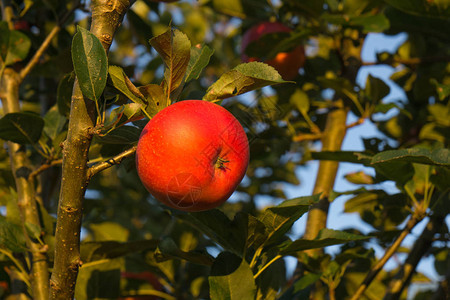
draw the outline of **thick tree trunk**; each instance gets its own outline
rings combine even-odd
[[[94,102],[83,97],[77,79],[74,85],[69,122],[68,135],[63,147],[62,181],[58,209],[55,248],[55,262],[50,284],[51,288],[50,299],[70,299],[74,298],[75,286],[79,268],[82,263],[80,259],[80,234],[84,194],[89,180],[88,171],[88,154],[96,119]],[[91,30],[99,39],[108,53],[115,31],[120,25],[124,15],[130,5],[130,1],[126,0],[95,0],[91,1],[92,17]]]
[[[29,237],[25,228],[25,224],[31,224],[41,229],[41,225],[36,200],[34,180],[28,177],[32,170],[32,166],[23,146],[12,142],[8,142],[8,149],[12,170],[16,185],[17,193],[17,203],[21,214],[21,218],[24,229],[27,245],[30,251],[31,259],[31,282],[33,299],[47,299],[48,291],[48,279],[49,277],[47,257],[45,248],[37,241]],[[21,81],[19,74],[11,69],[6,69],[1,79],[1,85],[0,89],[3,95],[2,102],[4,113],[11,113],[20,112],[19,95],[19,88]]]
[[[319,202],[311,207],[308,216],[306,228],[304,236],[305,239],[314,239],[320,230],[326,227],[327,218],[329,206],[329,195],[333,188],[339,164],[337,161],[321,161],[319,167],[313,192],[313,194],[321,193],[321,197]],[[344,107],[342,99],[335,102],[336,108],[328,114],[325,129],[323,133],[322,144],[322,151],[339,151],[346,133],[346,122],[348,111],[348,109]]]

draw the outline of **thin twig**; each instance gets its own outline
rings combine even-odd
[[[365,117],[360,117],[358,120],[346,126],[347,130],[348,129],[355,127],[364,123],[365,119]]]
[[[372,269],[368,273],[356,292],[350,300],[356,300],[360,299],[363,294],[370,284],[375,278],[382,269],[387,262],[398,249],[405,238],[411,231],[415,226],[417,224],[423,219],[423,216],[418,214],[414,214],[407,223],[403,230],[391,246],[387,250],[384,255]]]
[[[336,295],[335,297],[336,292],[335,294],[336,289],[334,285],[334,281],[332,284],[328,286],[329,288],[329,299],[332,300],[336,300]]]
[[[88,177],[89,179],[96,174],[102,171],[115,165],[119,165],[124,159],[131,156],[135,153],[137,146],[134,146],[113,157],[105,161],[96,164],[91,166],[88,170]]]
[[[30,173],[29,177],[30,179],[33,178],[41,173],[46,170],[54,166],[59,165],[62,163],[62,159],[56,159],[58,160],[53,160],[47,163],[43,164],[38,168],[32,172]]]
[[[322,135],[322,133],[306,134],[302,133],[293,137],[293,141],[295,142],[308,141],[315,141],[321,139]]]
[[[62,28],[58,25],[59,26],[55,26],[40,46],[38,50],[37,50],[32,58],[24,68],[20,71],[19,76],[20,74],[20,79],[23,81],[25,77],[29,74],[34,67],[39,61],[44,52],[46,51],[52,40],[57,34],[60,30]]]
[[[445,217],[444,215],[438,215],[436,216],[432,215],[427,225],[420,236],[414,244],[407,258],[393,280],[390,283],[388,291],[385,296],[384,300],[394,300],[399,299],[404,289],[409,283],[415,271],[418,264],[421,259],[431,246],[434,234],[440,229],[443,223],[442,223]]]
[[[31,71],[39,61],[44,52],[46,51],[52,40],[58,33],[61,29],[62,24],[67,20],[69,16],[73,14],[75,10],[79,7],[80,4],[76,5],[62,17],[58,23],[51,31],[47,36],[33,56],[24,68],[20,71],[19,75],[22,82],[24,79]]]

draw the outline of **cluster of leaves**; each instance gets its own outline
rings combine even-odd
[[[448,214],[449,138],[449,38],[443,29],[449,27],[449,8],[440,3],[402,0],[374,1],[306,1],[284,0],[277,5],[268,2],[249,0],[214,0],[197,3],[185,2],[170,5],[144,0],[135,2],[116,38],[117,47],[107,56],[99,40],[84,28],[88,26],[85,19],[62,28],[41,62],[23,82],[21,89],[22,112],[6,114],[0,119],[0,139],[20,144],[28,153],[34,166],[13,175],[6,149],[0,149],[0,282],[11,282],[11,270],[16,269],[21,281],[29,284],[26,239],[31,237],[47,248],[49,262],[53,262],[55,218],[62,153],[60,145],[66,138],[73,84],[77,77],[84,96],[95,107],[97,119],[89,155],[91,165],[110,158],[135,145],[146,121],[166,106],[182,99],[199,99],[222,102],[246,128],[251,146],[251,160],[246,179],[238,189],[237,200],[227,203],[218,210],[189,214],[168,210],[155,202],[139,182],[132,157],[92,177],[86,193],[81,251],[82,263],[76,287],[76,299],[110,298],[146,296],[167,299],[304,299],[315,284],[321,282],[339,299],[350,298],[377,260],[367,238],[385,249],[395,240],[407,218],[444,217]],[[373,168],[375,176],[359,172],[346,175],[347,180],[359,186],[355,190],[333,193],[331,199],[346,195],[354,196],[345,202],[345,213],[357,213],[374,231],[364,236],[354,227],[342,232],[324,228],[314,240],[291,237],[290,229],[319,199],[320,195],[286,200],[282,184],[300,184],[296,171],[310,159],[347,162]],[[75,4],[48,2],[41,8],[27,2],[14,1],[19,9],[18,19],[29,24],[28,29],[11,30],[6,22],[0,23],[0,75],[12,67],[20,69],[49,32],[48,25],[59,19],[56,15]],[[285,83],[274,69],[262,63],[239,64],[239,29],[245,30],[256,21],[275,17],[295,29],[291,34],[268,36],[251,44],[248,51],[255,56],[269,58],[300,43],[308,43],[310,50],[304,67],[294,83]],[[312,152],[311,147],[324,131],[327,114],[335,108],[335,99],[341,99],[356,118],[371,120],[387,138],[364,140],[365,151]],[[356,76],[362,65],[361,50],[368,33],[391,33],[408,32],[408,39],[393,53],[379,53],[376,63],[396,67],[392,80],[405,91],[406,101],[383,103],[391,88],[380,79],[369,75],[364,86],[357,85]],[[22,224],[14,179],[21,175],[37,182],[37,195],[42,226]],[[434,255],[437,273],[448,277],[448,231],[445,224],[435,232],[443,242],[435,242],[426,253]],[[388,284],[395,276],[398,269],[380,274],[367,291],[367,298],[377,298],[388,291]],[[328,254],[306,255],[304,251],[345,243],[334,257]],[[294,275],[288,274],[286,257],[294,257],[299,265]],[[262,209],[258,204],[261,195],[281,203]],[[381,184],[392,180],[399,190],[394,194],[388,193]],[[379,116],[393,110],[400,112],[387,119]],[[418,273],[413,280],[429,281]],[[0,287],[0,297],[10,293]],[[166,29],[171,22],[180,29]],[[261,88],[274,84],[271,90]]]

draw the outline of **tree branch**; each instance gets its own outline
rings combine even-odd
[[[374,280],[376,276],[382,269],[387,262],[398,249],[406,236],[408,235],[418,222],[419,223],[424,217],[416,213],[412,215],[412,216],[400,234],[391,246],[387,250],[382,258],[372,268],[366,276],[362,283],[360,285],[358,289],[351,299],[352,300],[358,300],[363,295],[365,291],[373,280]]]
[[[93,177],[96,174],[104,170],[113,166],[114,165],[118,165],[126,158],[131,156],[135,153],[137,146],[134,146],[113,157],[105,161],[96,164],[89,167],[88,172],[88,177],[89,179]]]
[[[8,142],[8,148],[12,171],[15,180],[18,198],[17,203],[21,214],[22,224],[29,223],[41,228],[40,218],[39,218],[35,194],[35,187],[34,180],[30,180],[28,176],[22,175],[24,170],[31,172],[31,163],[24,149],[21,145],[12,142]],[[24,228],[27,245],[30,251],[32,259],[31,272],[33,299],[43,300],[47,299],[48,293],[48,280],[49,276],[48,267],[47,256],[40,243],[31,239]],[[3,108],[5,113],[20,112],[19,95],[20,78],[18,73],[11,69],[6,69],[1,79],[0,89],[5,96],[2,100]]]
[[[54,166],[59,165],[62,163],[62,159],[56,159],[58,160],[53,160],[47,163],[43,164],[38,168],[30,173],[29,178],[32,179],[44,171]]]
[[[442,225],[445,217],[441,215],[437,216],[432,216],[424,230],[414,244],[405,262],[394,278],[391,282],[387,293],[385,296],[384,300],[392,300],[399,299],[404,289],[409,283],[416,268],[421,259],[431,246],[435,233],[438,232]]]
[[[337,161],[320,161],[319,168],[313,192],[313,194],[317,194],[321,193],[321,198],[318,203],[312,206],[308,214],[307,222],[304,237],[306,239],[313,239],[316,237],[320,230],[326,227],[327,216],[329,205],[328,195],[333,188],[339,164]],[[337,151],[341,149],[341,146],[346,133],[346,122],[348,109],[344,107],[342,99],[336,101],[337,108],[331,111],[328,115],[325,129],[322,135],[322,151]]]
[[[9,29],[12,30],[14,29],[14,25],[13,20],[14,14],[13,9],[11,5],[11,1],[9,0],[1,0],[0,5],[1,3],[2,19],[2,20],[7,22],[8,26]]]
[[[27,64],[20,72],[20,76],[21,82],[27,76],[39,61],[44,52],[46,51],[52,40],[58,33],[61,29],[61,27],[70,15],[72,15],[79,5],[79,1],[77,6],[76,5],[61,18],[57,26],[55,26],[47,36],[33,56]]]
[[[448,298],[449,293],[450,295],[450,269],[449,269],[446,274],[444,279],[439,283],[439,286],[437,290],[433,296],[430,300],[439,300],[446,299],[443,297],[447,297]]]
[[[302,133],[293,137],[293,141],[295,142],[310,141],[314,141],[318,140],[322,137],[322,133],[314,133],[310,134]]]
[[[20,72],[20,80],[23,81],[23,80],[31,71],[34,67],[39,61],[41,57],[46,50],[50,44],[52,40],[57,34],[60,30],[62,28],[58,25],[59,26],[55,26],[40,46],[38,50],[36,51],[31,59],[27,64]]]
[[[77,79],[75,80],[72,98],[67,139],[64,143],[63,149],[62,180],[59,203],[55,239],[55,259],[53,271],[50,282],[50,299],[73,299],[78,271],[81,264],[80,255],[80,235],[83,201],[86,188],[89,181],[87,161],[92,137],[91,131],[95,126],[95,106],[91,100],[84,99]],[[91,5],[92,15],[91,32],[97,36],[102,43],[107,53],[115,32],[120,25],[124,15],[130,4],[128,0],[92,0]]]

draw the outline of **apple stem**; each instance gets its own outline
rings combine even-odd
[[[218,157],[216,162],[215,164],[216,168],[218,168],[222,170],[223,170],[230,169],[226,167],[226,164],[229,163],[229,160],[224,159],[220,157]]]

